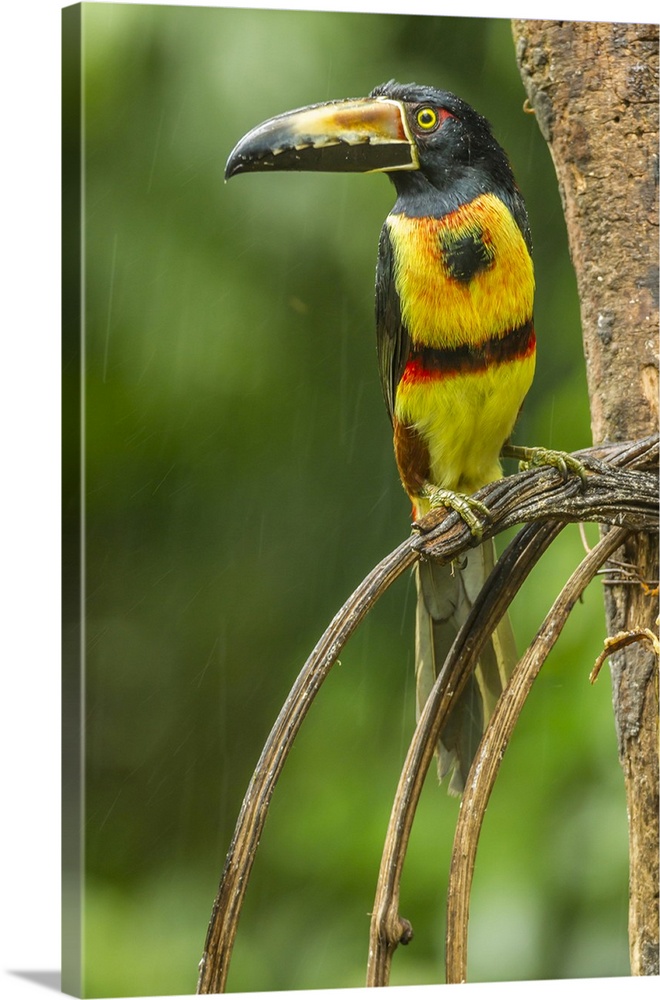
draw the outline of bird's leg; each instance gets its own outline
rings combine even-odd
[[[488,509],[484,504],[472,497],[465,494],[427,484],[422,491],[421,496],[427,500],[431,510],[443,507],[456,511],[468,527],[471,533],[477,540],[481,540],[484,526],[482,520],[489,521],[491,517]]]
[[[588,470],[586,465],[568,453],[543,447],[531,447],[517,446],[506,444],[502,450],[502,455],[519,460],[519,470],[524,471],[546,465],[556,468],[561,474],[564,480],[568,479],[569,474],[578,475],[584,488]]]

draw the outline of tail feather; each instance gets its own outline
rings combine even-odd
[[[494,565],[495,555],[492,541],[487,541],[478,548],[470,551],[462,565],[440,565],[431,561],[418,563],[416,568],[417,602],[416,627],[416,668],[417,712],[419,716],[459,629],[466,619],[481,588]],[[463,790],[469,769],[486,724],[516,661],[515,643],[509,620],[505,617],[481,652],[477,666],[454,706],[441,733],[437,750],[439,780],[451,772],[449,792],[459,795]]]

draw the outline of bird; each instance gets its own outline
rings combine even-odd
[[[253,171],[319,171],[387,174],[395,189],[395,200],[378,239],[375,299],[377,355],[381,386],[392,429],[394,455],[401,483],[411,502],[414,523],[438,506],[457,510],[472,529],[474,545],[461,559],[445,564],[421,558],[414,568],[417,596],[415,631],[416,697],[418,717],[449,650],[495,562],[494,542],[480,540],[485,509],[471,494],[502,476],[501,447],[509,440],[535,372],[536,340],[533,317],[535,284],[529,216],[507,155],[495,138],[489,121],[457,95],[434,87],[392,80],[374,88],[367,97],[320,102],[272,117],[244,134],[227,159],[225,179]],[[436,748],[438,774],[453,795],[461,795],[484,728],[516,662],[515,639],[507,616],[500,622],[458,698],[453,703]]]

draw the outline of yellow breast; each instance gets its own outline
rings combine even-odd
[[[402,215],[389,215],[388,222],[395,259],[395,282],[401,303],[402,318],[414,342],[436,347],[452,347],[458,344],[476,345],[485,339],[502,334],[523,324],[532,315],[534,294],[533,264],[521,232],[507,207],[494,194],[485,194],[442,218],[413,218]],[[446,264],[442,246],[449,240],[476,234],[490,253],[492,263],[467,282],[454,279]]]
[[[400,385],[396,400],[396,418],[406,425],[414,427],[425,442],[429,453],[430,482],[436,486],[470,494],[501,476],[499,456],[503,444],[510,436],[524,398],[532,382],[536,356],[532,353],[526,357],[514,360],[482,372],[455,375],[449,378],[408,381]]]

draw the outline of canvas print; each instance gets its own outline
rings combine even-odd
[[[629,812],[631,785],[616,707],[624,643],[635,644],[641,692],[653,691],[657,566],[644,547],[655,507],[651,339],[620,340],[625,319],[611,307],[585,308],[593,233],[579,198],[597,197],[588,135],[573,134],[590,107],[581,78],[612,44],[635,58],[608,119],[612,128],[658,91],[651,26],[595,26],[435,16],[83,3],[63,10],[64,290],[63,379],[64,778],[63,989],[84,998],[303,989],[627,976],[651,971],[652,927],[629,942]],[[489,600],[516,593],[469,668],[460,637],[485,628],[484,582],[529,515],[505,523],[505,503],[518,504],[500,470],[543,504],[533,539],[539,551],[523,574],[521,548],[495,579]],[[610,243],[631,325],[646,329],[657,266],[648,236],[657,198],[645,178],[651,148],[638,125],[636,246],[643,259],[634,308],[626,289],[627,259]],[[519,657],[557,628],[546,655],[521,661],[531,691],[511,695],[512,727],[492,713]],[[623,582],[637,617],[610,649],[615,667],[588,678],[609,636]],[[561,58],[578,60],[569,97],[585,114],[561,117],[568,98],[550,75]],[[608,394],[622,349],[635,419]],[[619,512],[607,539],[596,515],[616,493]],[[582,579],[553,606],[577,567],[595,551]],[[642,735],[653,728],[646,694],[638,704]],[[607,440],[610,450],[565,457]],[[547,529],[563,501],[564,528]],[[583,225],[585,265],[573,240]],[[604,263],[604,294],[615,282]]]

